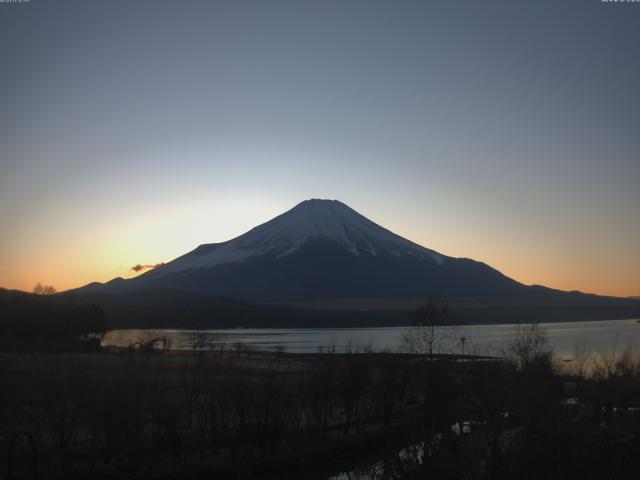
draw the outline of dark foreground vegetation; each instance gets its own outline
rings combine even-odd
[[[0,478],[81,479],[193,478],[230,479],[324,479],[334,476],[347,479],[565,479],[636,478],[640,469],[640,360],[629,351],[614,356],[593,358],[578,349],[573,363],[555,366],[544,332],[535,326],[521,328],[497,358],[440,354],[447,340],[440,326],[449,316],[447,305],[440,300],[427,301],[414,317],[415,327],[409,330],[398,353],[373,353],[370,349],[351,346],[346,353],[336,353],[332,346],[312,355],[252,352],[236,344],[232,352],[209,342],[202,332],[194,331],[191,352],[155,351],[156,339],[118,351],[100,351],[99,341],[107,326],[101,309],[95,305],[54,300],[45,295],[17,295],[0,301]]]
[[[0,355],[0,478],[209,478],[213,479],[292,478],[326,478],[345,471],[341,478],[383,479],[636,478],[640,468],[640,364],[629,354],[601,361],[587,368],[582,356],[563,374],[555,369],[542,332],[534,328],[521,331],[500,360],[410,353],[368,353],[357,348],[343,355],[330,350],[312,355],[272,354],[241,352],[150,353],[132,349],[108,353],[4,353]],[[431,346],[428,329],[410,345]]]
[[[99,350],[101,337],[107,331],[107,321],[102,308],[92,302],[55,298],[51,295],[56,291],[51,287],[44,287],[38,284],[34,290],[43,292],[34,295],[21,292],[14,292],[10,295],[0,295],[0,351],[57,351],[72,352]]]
[[[38,284],[34,289],[35,295],[22,292],[0,295],[0,351],[90,351],[99,349],[101,337],[107,331],[107,320],[101,307],[92,302],[54,298],[55,289]]]

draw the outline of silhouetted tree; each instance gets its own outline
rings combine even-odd
[[[412,353],[426,355],[431,359],[434,353],[440,353],[445,345],[453,339],[452,325],[450,321],[448,306],[445,300],[440,297],[427,297],[421,307],[415,311],[415,326],[410,329],[402,336],[401,345],[401,351],[408,353]]]
[[[53,295],[57,293],[57,291],[53,286],[49,285],[44,285],[39,282],[35,285],[33,289],[33,293],[37,295]]]

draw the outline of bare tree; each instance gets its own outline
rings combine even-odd
[[[589,363],[591,359],[591,350],[588,344],[584,341],[574,344],[573,350],[572,373],[579,377],[585,377],[587,372],[589,369]]]
[[[418,309],[415,313],[416,319],[416,324],[402,336],[401,343],[401,352],[427,355],[431,359],[433,354],[441,352],[455,337],[455,332],[451,331],[453,327],[450,321],[448,306],[445,300],[440,297],[427,297],[424,302],[423,306]]]
[[[549,342],[546,330],[534,323],[529,325],[519,325],[516,329],[510,342],[503,350],[503,355],[517,370],[523,370],[537,362],[543,359],[549,361],[553,355],[553,350]]]
[[[210,349],[221,342],[222,339],[220,335],[213,334],[204,330],[196,329],[187,332],[187,342],[194,356],[203,354],[203,352]]]
[[[37,295],[42,295],[44,296],[53,295],[57,293],[57,291],[53,286],[49,285],[44,285],[39,282],[35,285],[33,289],[33,293]]]

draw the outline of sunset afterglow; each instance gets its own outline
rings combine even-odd
[[[383,3],[334,2],[287,6],[285,17],[261,1],[248,10],[233,2],[157,2],[77,2],[60,9],[58,3],[34,1],[4,8],[0,18],[2,52],[0,218],[2,225],[0,287],[29,290],[40,281],[62,290],[137,274],[130,267],[169,261],[201,244],[228,240],[309,198],[336,198],[398,234],[444,254],[481,260],[523,283],[612,295],[640,295],[640,167],[638,42],[628,41],[638,27],[623,9],[592,2],[549,2],[549,10],[532,1],[524,10],[509,2],[473,2],[460,9],[452,4],[411,2],[401,8]],[[467,24],[451,38],[450,25]]]

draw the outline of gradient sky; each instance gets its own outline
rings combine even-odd
[[[62,289],[134,274],[130,266],[167,261],[200,245],[229,239],[310,197],[339,199],[381,225],[440,253],[482,260],[521,282],[607,294],[640,296],[640,3],[618,4],[596,0],[510,1],[254,1],[33,0],[19,4],[0,4],[0,287],[30,289],[38,280]]]

